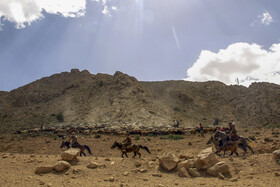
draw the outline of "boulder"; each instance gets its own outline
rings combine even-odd
[[[193,177],[200,177],[200,174],[196,168],[189,168],[187,169],[189,174]]]
[[[94,169],[100,166],[99,165],[99,164],[95,162],[90,162],[87,166],[87,168]]]
[[[219,162],[217,163],[213,166],[207,169],[207,173],[208,173],[214,176],[218,176],[219,173],[224,174],[230,173],[229,172],[229,167],[226,163],[222,161],[223,162]]]
[[[179,177],[187,177],[185,178],[191,177],[188,172],[186,168],[184,167],[182,167],[180,168],[178,173]]]
[[[67,150],[62,153],[61,156],[62,160],[69,161],[75,160],[73,159],[76,158],[80,153],[80,149],[75,148],[71,148]]]
[[[70,168],[70,164],[68,162],[64,161],[60,161],[54,165],[53,168],[55,171],[60,172],[61,172],[69,168]]]
[[[49,173],[53,171],[53,167],[51,166],[39,166],[41,167],[37,167],[35,171],[36,174],[42,174]]]
[[[174,167],[175,169],[179,161],[179,159],[172,153],[167,153],[158,158],[160,167],[168,171],[170,171],[174,169]]]
[[[276,159],[280,159],[280,149],[273,152],[273,157]]]
[[[192,159],[195,157],[191,154],[187,153],[188,154],[180,154],[179,157],[181,159],[186,159],[184,160]]]
[[[203,150],[197,155],[197,156],[194,160],[195,168],[198,170],[203,169],[207,169],[211,167],[217,163],[219,162],[217,158],[215,156],[213,152],[211,147],[208,148]]]
[[[191,168],[195,167],[194,166],[194,160],[192,159],[188,159],[190,160],[183,161],[178,163],[178,169],[182,168],[180,167],[185,167],[186,169]]]

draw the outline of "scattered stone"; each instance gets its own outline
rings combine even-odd
[[[75,160],[73,159],[75,158],[79,155],[80,151],[80,149],[75,148],[71,148],[67,150],[62,153],[61,156],[62,160],[69,161]]]
[[[42,174],[49,173],[53,171],[53,167],[51,166],[40,166],[42,167],[37,167],[35,171],[35,174]]]
[[[280,172],[275,172],[274,175],[278,177],[280,176]]]
[[[229,180],[232,182],[237,182],[238,180],[238,178],[236,177]]]
[[[191,147],[192,143],[193,142],[188,142],[188,146],[189,144]]]
[[[45,183],[46,182],[40,181],[39,180],[39,185],[44,185]]]
[[[36,154],[31,154],[30,156],[31,158],[36,156],[34,155]]]
[[[186,168],[185,167],[181,167],[179,170],[179,174],[178,172],[179,177],[188,177],[186,178],[190,177],[190,176]]]
[[[5,153],[2,157],[3,159],[8,157],[7,153],[6,155]]]
[[[109,180],[110,182],[114,182],[115,178],[114,180],[114,177],[110,177]]]
[[[114,165],[116,163],[113,161],[109,164]]]
[[[129,174],[130,173],[126,171],[125,173],[124,171],[124,176],[128,176]]]
[[[160,173],[153,173],[152,176],[157,177],[162,177],[162,174]]]
[[[164,187],[164,185],[162,184],[158,184],[157,187]]]
[[[110,158],[105,158],[105,161],[111,161]]]
[[[87,167],[87,168],[94,169],[100,166],[99,165],[99,164],[95,162],[90,162]]]
[[[187,154],[189,153],[185,154],[181,154],[179,155],[179,159],[184,159],[187,160],[192,159],[195,157],[191,154]]]
[[[218,178],[224,180],[225,176],[224,178],[224,175],[219,172],[218,174]]]
[[[174,167],[175,169],[179,161],[179,159],[172,153],[167,153],[158,158],[159,162],[159,163],[161,167],[162,168],[168,171],[170,171],[174,169]]]
[[[143,172],[147,172],[147,169],[142,169],[144,168],[140,169],[140,172],[145,173]]]
[[[197,169],[195,168],[189,168],[187,169],[189,174],[193,177],[200,177],[201,176]]]
[[[53,168],[55,171],[60,172],[61,172],[69,168],[70,168],[70,164],[68,162],[64,161],[60,161],[54,165]]]
[[[273,156],[276,160],[279,159],[280,159],[280,149],[278,150],[277,150],[273,152]]]
[[[207,173],[208,173],[214,176],[218,176],[219,173],[224,174],[229,173],[229,167],[226,163],[222,161],[223,162],[219,162],[213,166],[207,169]]]
[[[137,161],[134,161],[134,165],[137,167],[140,167],[142,165],[141,162]]]

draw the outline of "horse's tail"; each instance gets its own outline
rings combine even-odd
[[[141,149],[145,149],[150,155],[151,153],[148,148],[149,147],[139,145],[139,146]]]
[[[88,150],[89,154],[92,154],[90,148],[86,145],[83,146]]]
[[[249,142],[251,147],[255,147],[254,143],[253,142],[250,138],[246,138],[247,141],[248,139],[248,143]]]

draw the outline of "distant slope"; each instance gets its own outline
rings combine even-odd
[[[75,68],[71,72],[65,72],[46,77],[14,90],[10,92],[0,92],[0,124],[3,129],[7,129],[27,127],[37,127],[50,124],[53,125],[70,124],[74,125],[83,123],[98,124],[111,124],[120,125],[126,123],[148,126],[172,124],[172,120],[179,119],[184,126],[192,126],[200,123],[211,124],[214,118],[218,118],[223,124],[233,120],[243,125],[264,125],[272,123],[276,124],[280,123],[280,86],[275,84],[263,83],[254,83],[248,88],[241,86],[228,86],[219,82],[198,82],[176,81],[154,82],[139,82],[133,77],[127,75],[117,71],[113,76],[104,74],[91,75],[87,70],[81,72]],[[59,123],[57,116],[62,113],[64,121]]]

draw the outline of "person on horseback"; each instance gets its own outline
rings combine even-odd
[[[77,147],[78,143],[77,140],[77,136],[74,131],[72,131],[69,141],[70,143],[71,141],[71,147],[73,148]]]
[[[236,141],[238,138],[237,131],[235,127],[235,123],[234,122],[232,123],[227,124],[229,125],[229,132],[228,137],[229,135],[229,140],[234,141]]]
[[[124,139],[122,143],[123,145],[122,149],[126,149],[130,147],[132,144],[132,138],[130,137],[128,131],[126,134],[126,138]]]
[[[202,137],[204,137],[204,129],[201,123],[200,124],[199,131]]]

